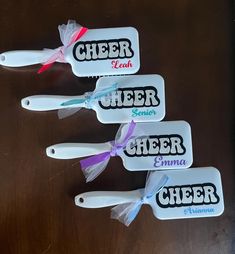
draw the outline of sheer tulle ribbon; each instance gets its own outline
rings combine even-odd
[[[62,42],[63,46],[59,47],[55,49],[44,49],[45,56],[44,57],[45,60],[42,63],[42,67],[38,70],[38,74],[42,73],[53,65],[53,63],[57,61],[62,63],[66,63],[66,61],[64,57],[64,50],[72,44],[77,41],[86,33],[88,29],[79,25],[73,20],[69,20],[67,24],[59,25],[58,28],[60,34],[60,38]]]
[[[140,193],[142,193],[140,199],[134,202],[130,202],[118,205],[111,209],[111,218],[119,220],[119,221],[127,226],[131,225],[130,224],[135,218],[139,212],[143,204],[149,204],[149,200],[155,195],[162,190],[162,189],[166,184],[168,180],[168,176],[158,171],[154,171],[147,174],[145,189],[140,189]]]
[[[86,181],[89,182],[95,179],[99,174],[103,172],[103,171],[107,165],[111,157],[117,156],[121,150],[125,147],[128,141],[131,137],[133,133],[136,124],[133,120],[129,125],[127,131],[124,135],[121,134],[120,133],[122,132],[123,125],[121,125],[117,133],[118,134],[115,139],[115,140],[110,142],[110,151],[104,152],[87,158],[80,161],[80,164],[83,172],[86,178]]]

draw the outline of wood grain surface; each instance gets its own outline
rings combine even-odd
[[[64,120],[58,120],[56,112],[39,113],[27,111],[20,107],[20,98],[36,94],[53,94],[76,95],[95,88],[96,79],[88,78],[78,78],[72,74],[70,66],[65,64],[55,64],[51,69],[40,75],[36,74],[39,66],[26,67],[18,69],[0,68],[0,111],[1,117],[0,136],[0,254],[7,254],[76,254],[209,254],[226,254],[235,253],[235,227],[234,152],[235,134],[233,66],[233,36],[234,22],[232,1],[222,0],[182,0],[178,1],[158,0],[145,1],[129,0],[110,1],[106,0],[93,1],[89,0],[81,1],[49,0],[45,1],[27,0],[14,1],[1,0],[0,9],[0,52],[17,49],[29,49],[56,48],[60,43],[57,26],[72,19],[89,28],[125,26],[133,26],[138,29],[140,36],[141,58],[141,67],[139,74],[160,74],[165,78],[166,92],[166,120],[186,120],[191,124],[193,136],[194,166],[214,166],[221,170],[225,202],[225,211],[222,216],[214,218],[162,221],[154,218],[150,207],[144,206],[134,222],[127,228],[120,223],[110,219],[110,208],[98,209],[82,209],[74,205],[74,196],[82,192],[96,190],[129,190],[142,187],[145,181],[146,172],[129,172],[123,168],[120,158],[112,158],[106,171],[92,183],[86,184],[78,160],[56,160],[46,157],[45,148],[52,144],[63,142],[100,142],[112,140],[119,125],[104,125],[98,122],[94,111],[86,110]]]

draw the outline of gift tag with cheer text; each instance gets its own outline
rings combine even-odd
[[[130,122],[133,120],[136,122],[142,122],[159,121],[163,119],[165,115],[165,103],[164,86],[164,82],[163,78],[159,75],[130,75],[132,76],[114,77],[106,77],[100,78],[97,82],[97,88],[98,90],[108,86],[111,84],[117,84],[118,89],[114,91],[106,96],[101,97],[94,106],[93,108],[97,113],[97,117],[101,122],[106,123],[125,123]]]
[[[138,33],[136,29],[132,27],[121,27],[117,28],[88,29],[88,30],[81,39],[69,47],[65,51],[65,60],[71,65],[73,73],[79,77],[86,76],[96,76],[113,75],[132,74],[137,72],[140,68],[139,45]]]
[[[163,121],[165,122],[149,123],[138,123],[132,134],[131,138],[127,141],[126,145],[118,154],[122,159],[125,167],[129,170],[142,170],[144,169],[153,170],[186,168],[190,167],[193,161],[191,133],[191,126],[185,121]],[[125,125],[122,130],[125,134],[127,130],[127,125]]]
[[[218,216],[222,214],[224,210],[224,206],[222,186],[220,173],[215,167],[206,167],[202,168],[192,168],[184,170],[170,171],[166,173],[169,179],[165,186],[162,189],[154,198],[155,199],[149,202],[155,202],[155,214],[158,219],[166,220],[167,219],[175,219],[190,218],[209,217]]]

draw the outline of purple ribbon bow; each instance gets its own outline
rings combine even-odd
[[[131,137],[133,133],[136,124],[133,120],[129,125],[127,132],[124,137],[122,141],[118,139],[121,139],[122,135],[120,135],[120,138],[116,138],[115,140],[110,142],[111,146],[111,150],[106,152],[101,153],[87,158],[80,161],[80,164],[83,172],[86,178],[86,181],[89,182],[93,180],[104,170],[108,163],[110,158],[118,155],[120,151],[124,148]],[[122,125],[118,131],[118,134],[120,130],[121,132],[122,127]]]

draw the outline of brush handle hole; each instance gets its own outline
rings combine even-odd
[[[84,198],[80,197],[79,200],[80,203],[84,203]]]

